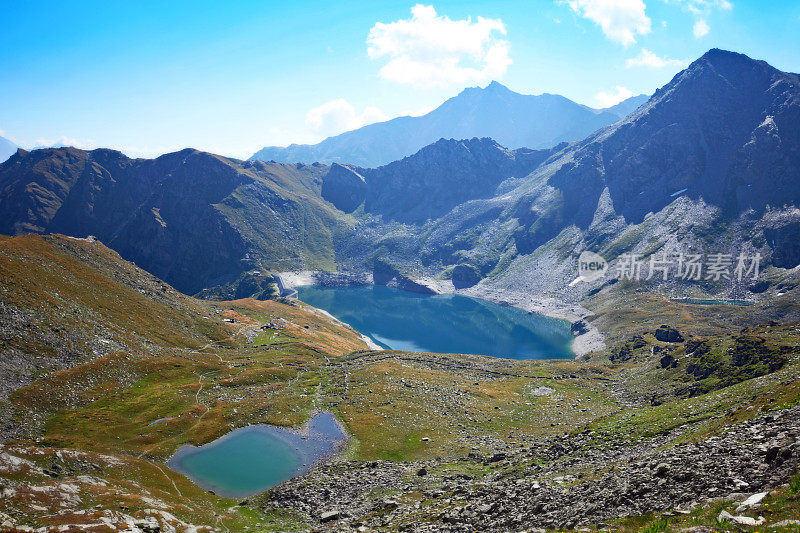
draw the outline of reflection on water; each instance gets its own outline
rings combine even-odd
[[[297,288],[299,298],[306,303],[325,310],[369,337],[384,348],[422,352],[478,354],[518,359],[570,358],[574,356],[571,348],[572,336],[568,322],[530,313],[520,309],[458,295],[424,295],[382,286],[338,287],[303,286]]]

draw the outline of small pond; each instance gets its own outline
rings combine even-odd
[[[278,426],[256,425],[237,429],[210,443],[199,447],[183,446],[166,462],[170,468],[190,478],[198,485],[225,497],[240,498],[251,495],[307,472],[317,462],[333,455],[346,439],[346,435],[332,414],[322,412],[314,416],[302,430],[295,430]]]

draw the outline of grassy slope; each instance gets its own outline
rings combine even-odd
[[[351,227],[353,223],[352,217],[343,214],[321,198],[321,177],[327,167],[303,166],[283,164],[261,164],[267,170],[255,171],[247,162],[243,165],[226,160],[228,164],[234,165],[238,171],[268,188],[275,197],[267,200],[268,209],[264,207],[263,189],[256,191],[248,185],[237,188],[230,196],[236,202],[226,201],[215,206],[252,247],[253,259],[264,268],[278,271],[300,268],[328,270],[335,270],[334,233],[339,227]]]
[[[67,238],[34,236],[0,240],[0,271],[3,281],[3,302],[24,310],[38,320],[29,327],[36,333],[45,328],[64,333],[80,357],[68,364],[43,369],[39,379],[13,393],[8,400],[21,436],[37,437],[35,442],[22,437],[3,449],[15,457],[34,461],[36,466],[13,469],[14,460],[0,467],[0,474],[10,481],[26,479],[28,488],[17,487],[12,498],[3,498],[2,510],[33,525],[55,524],[64,517],[46,518],[63,500],[59,485],[65,482],[77,483],[80,502],[76,508],[88,508],[117,489],[130,496],[124,506],[133,514],[152,506],[141,497],[149,492],[178,517],[190,522],[215,523],[215,513],[223,515],[230,528],[269,522],[270,517],[252,515],[252,510],[225,511],[231,502],[211,496],[159,464],[183,443],[204,444],[234,427],[253,423],[300,424],[314,407],[320,383],[320,365],[347,352],[365,347],[357,334],[321,314],[274,302],[239,301],[209,304],[186,297],[124,261],[101,245]],[[89,460],[90,472],[114,489],[102,490],[78,478],[81,468],[74,468],[74,475],[52,481],[39,467],[57,459],[58,450],[73,450],[113,457],[113,461]],[[54,350],[52,337],[42,337],[40,344],[20,346],[48,357]],[[36,501],[41,509],[31,517],[31,486],[55,486]],[[113,349],[106,353],[91,349],[98,331]],[[279,317],[285,320],[278,330],[261,331],[260,325]],[[286,516],[279,521],[281,529],[295,519]],[[14,336],[4,342],[16,343],[20,340]],[[222,317],[233,318],[235,323],[225,323]],[[90,520],[82,515],[69,520]]]
[[[615,399],[608,394],[594,377],[613,375],[613,371],[588,364],[581,370],[586,379],[572,378],[576,363],[555,361],[548,363],[505,360],[462,355],[416,354],[401,352],[356,353],[344,360],[331,391],[338,412],[360,443],[359,456],[365,459],[411,460],[465,455],[474,448],[489,449],[504,441],[522,441],[528,437],[559,434],[580,428],[593,419],[613,412],[619,408]],[[561,410],[574,408],[576,415],[565,419],[557,415]],[[536,395],[541,386],[552,389],[548,395]]]
[[[94,333],[102,329],[109,340],[137,349],[144,349],[151,343],[166,344],[188,348],[196,347],[209,340],[221,340],[226,334],[220,323],[203,320],[202,309],[198,303],[184,296],[156,278],[123,261],[116,253],[100,245],[71,238],[26,236],[0,240],[0,274],[3,280],[3,300],[24,310],[34,312],[44,325],[68,328],[84,342]]]

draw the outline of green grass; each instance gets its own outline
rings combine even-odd
[[[789,487],[792,494],[800,494],[800,474],[796,472],[792,477],[789,482]]]
[[[758,509],[736,513],[735,509],[740,502],[727,500],[716,500],[696,508],[686,515],[680,514],[667,519],[661,517],[655,518],[651,515],[646,515],[613,521],[614,525],[622,531],[681,531],[690,528],[706,528],[712,531],[733,531],[752,532],[769,531],[794,532],[800,530],[799,526],[790,526],[777,529],[769,527],[773,524],[789,519],[797,520],[800,515],[800,497],[788,488],[780,488],[770,493],[762,502]],[[734,515],[743,515],[755,518],[762,516],[766,522],[760,526],[747,526],[736,524],[718,522],[717,518],[722,511],[726,511]]]
[[[665,518],[657,518],[641,529],[642,533],[660,533],[666,531],[669,525],[669,519]]]

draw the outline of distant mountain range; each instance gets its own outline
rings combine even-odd
[[[151,160],[130,159],[112,150],[50,149],[18,152],[0,166],[0,233],[57,232],[76,236],[95,235],[121,255],[186,292],[234,283],[247,287],[246,273],[303,269],[369,270],[379,263],[409,274],[448,278],[456,268],[468,268],[487,283],[507,289],[581,297],[597,287],[590,284],[568,285],[575,276],[574,258],[583,250],[593,250],[611,261],[628,251],[646,257],[681,246],[705,253],[760,253],[764,267],[792,268],[800,264],[800,129],[800,77],[736,53],[711,49],[624,119],[596,130],[583,140],[543,149],[508,149],[490,138],[439,140],[410,156],[377,168],[338,164],[289,164],[234,160],[188,149]],[[704,291],[720,288],[704,282]],[[471,91],[478,99],[486,89]]]
[[[0,162],[5,161],[15,153],[18,147],[12,142],[7,139],[0,137]]]
[[[506,147],[540,149],[550,148],[562,142],[580,140],[599,128],[614,123],[648,100],[646,94],[632,97],[611,108],[598,110],[574,102],[562,96],[550,94],[534,95],[519,94],[494,81],[484,88],[468,88],[427,114],[417,117],[403,116],[388,121],[373,124],[326,139],[315,145],[303,145],[293,144],[287,147],[265,147],[252,156],[251,160],[294,162],[348,163],[363,167],[376,167],[405,157],[442,138],[463,139],[489,137]]]

